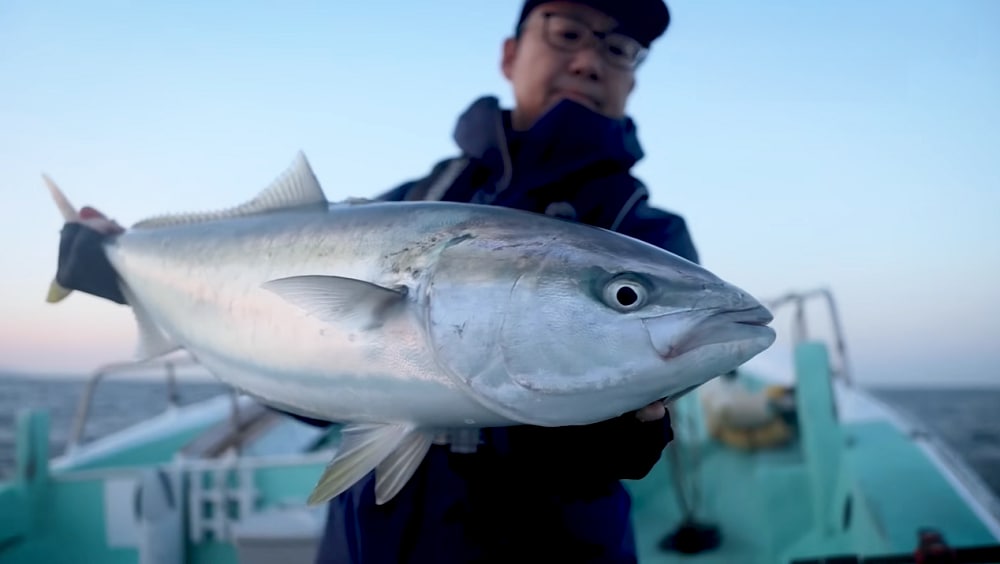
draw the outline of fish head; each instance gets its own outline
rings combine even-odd
[[[436,271],[430,310],[431,332],[440,362],[485,405],[518,422],[546,426],[587,424],[615,417],[661,399],[676,397],[742,364],[769,347],[775,340],[771,313],[752,296],[700,266],[652,245],[609,231],[568,223],[555,233],[468,239],[444,252]]]

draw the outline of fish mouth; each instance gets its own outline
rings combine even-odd
[[[722,313],[713,317],[721,317],[728,316],[730,321],[741,324],[747,325],[766,326],[773,321],[773,315],[768,308],[762,305],[758,305],[747,309]]]
[[[685,321],[666,319],[668,316],[646,319],[644,323],[654,348],[661,357],[666,360],[672,359],[699,348],[712,345],[761,339],[767,339],[770,343],[775,337],[775,331],[768,325],[773,319],[773,315],[765,306],[760,305],[744,309],[724,311]]]

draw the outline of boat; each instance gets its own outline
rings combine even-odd
[[[754,360],[670,405],[676,437],[645,479],[627,481],[640,564],[692,563],[797,564],[828,562],[1000,562],[1000,502],[962,460],[920,422],[888,406],[852,381],[847,349],[831,291],[792,292],[767,303],[776,311],[790,308],[795,312],[787,374]],[[195,362],[180,355],[141,363],[119,362],[97,368],[88,380],[64,451],[50,457],[49,414],[28,407],[17,415],[15,476],[0,484],[0,563],[257,564],[267,562],[312,562],[324,526],[325,508],[306,505],[306,498],[338,446],[340,427],[318,428],[277,413],[234,391],[183,406],[174,399],[178,370]],[[104,379],[140,371],[163,373],[169,400],[165,411],[122,430],[84,441],[92,401]],[[809,335],[805,304],[818,299],[832,319],[832,340]]]

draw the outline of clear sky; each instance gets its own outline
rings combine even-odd
[[[654,203],[685,215],[705,265],[762,298],[819,286],[831,287],[840,302],[856,378],[865,383],[1000,383],[1000,1],[840,0],[836,2],[672,0],[673,25],[641,70],[630,108],[647,155],[635,171],[650,187]],[[371,195],[427,172],[433,163],[456,152],[451,137],[455,117],[479,95],[493,94],[509,105],[510,92],[498,69],[501,39],[510,32],[520,5],[516,0],[212,2],[0,1],[0,192],[6,217],[0,224],[0,366],[17,371],[79,373],[131,354],[136,335],[128,309],[78,293],[57,306],[43,303],[54,269],[61,220],[42,185],[41,172],[51,175],[76,205],[93,204],[127,224],[160,212],[226,208],[253,196],[304,150],[330,199]],[[791,315],[780,313],[777,326],[786,340]],[[827,324],[821,309],[814,308],[818,327]]]

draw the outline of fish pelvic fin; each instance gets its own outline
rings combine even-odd
[[[327,209],[329,203],[304,154],[300,151],[290,166],[254,198],[240,205],[227,209],[204,212],[173,214],[156,216],[137,222],[132,228],[153,228],[205,222],[222,219],[264,214],[282,210],[311,207]]]
[[[381,505],[392,499],[408,482],[422,462],[432,443],[432,436],[426,432],[415,431],[407,435],[392,453],[376,467],[376,481],[375,490],[376,504]]]
[[[376,469],[376,503],[381,505],[392,499],[405,485],[419,466],[431,445],[431,436],[425,431],[418,430],[414,425],[403,423],[357,423],[346,425],[342,430],[342,441],[337,453],[325,470],[308,499],[308,504],[314,505],[326,502],[347,490],[371,471]]]

